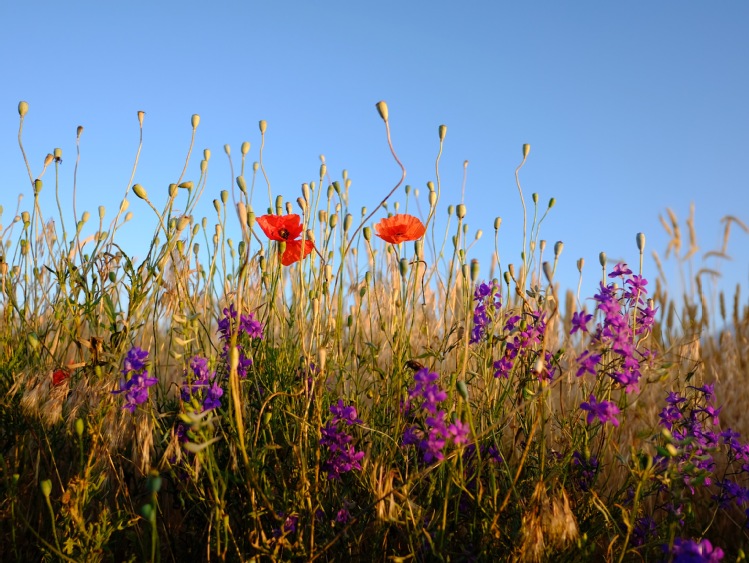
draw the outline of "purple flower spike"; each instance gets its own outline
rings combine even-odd
[[[149,377],[148,371],[145,368],[148,351],[134,347],[129,350],[123,363],[124,367],[122,371],[126,378],[121,380],[119,389],[112,392],[114,394],[118,394],[125,393],[125,403],[122,407],[132,413],[136,411],[138,405],[145,403],[148,399],[148,388],[158,383],[158,379],[154,377]]]
[[[613,402],[605,401],[598,402],[595,396],[592,393],[589,398],[589,402],[583,402],[580,406],[581,409],[588,412],[587,419],[587,423],[590,424],[597,418],[601,421],[602,424],[609,422],[618,428],[619,422],[616,416],[620,412],[618,407]]]

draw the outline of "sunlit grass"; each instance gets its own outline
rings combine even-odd
[[[20,104],[19,142],[33,192],[32,204],[2,227],[0,365],[3,502],[0,532],[6,560],[341,560],[661,560],[695,551],[706,560],[740,556],[746,541],[749,449],[735,431],[749,431],[743,406],[749,314],[737,288],[731,308],[724,295],[706,296],[703,280],[716,273],[692,268],[697,246],[692,217],[688,221],[689,245],[682,245],[678,218],[672,213],[662,224],[672,238],[664,258],[677,258],[684,274],[683,292],[672,296],[658,256],[655,276],[642,271],[645,235],[633,236],[633,264],[612,264],[601,254],[601,286],[589,295],[558,286],[554,278],[564,245],[546,243],[540,227],[555,203],[524,197],[520,176],[531,147],[525,144],[515,174],[524,228],[520,262],[504,264],[497,251],[483,265],[467,256],[482,233],[468,233],[465,203],[441,203],[439,163],[448,128],[439,126],[436,171],[425,198],[404,184],[405,170],[390,134],[387,105],[377,106],[401,179],[368,209],[349,209],[349,178],[332,179],[323,161],[316,181],[304,184],[299,195],[274,193],[262,160],[266,123],[257,162],[248,164],[249,143],[240,152],[235,188],[217,193],[211,217],[197,218],[198,201],[208,196],[209,150],[204,151],[197,180],[186,176],[200,119],[196,115],[185,165],[159,210],[143,185],[133,184],[141,148],[116,215],[109,221],[105,208],[64,217],[59,194],[61,153],[50,154],[35,177],[22,146],[23,120],[29,105]],[[141,261],[126,255],[117,232],[134,217],[154,233]],[[53,169],[58,214],[42,209],[38,199]],[[449,218],[442,233],[437,231],[435,213],[445,207]],[[747,230],[738,218],[728,217],[725,237],[733,223]],[[425,209],[418,220],[405,210]],[[495,246],[502,222],[494,221]],[[405,209],[390,198],[401,193]]]

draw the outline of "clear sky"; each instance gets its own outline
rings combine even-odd
[[[499,249],[504,263],[518,261],[523,217],[513,175],[525,142],[533,147],[521,177],[527,199],[536,191],[544,205],[552,195],[558,201],[542,230],[542,238],[566,243],[558,272],[566,287],[577,286],[576,259],[586,258],[583,295],[591,295],[599,272],[598,251],[636,264],[635,233],[646,232],[649,250],[664,251],[667,239],[657,217],[671,207],[683,223],[694,201],[700,254],[721,247],[724,215],[733,214],[749,224],[749,3],[744,1],[574,2],[335,1],[195,2],[191,1],[53,2],[6,0],[0,4],[0,145],[2,224],[10,223],[18,193],[27,194],[21,208],[30,209],[31,191],[17,142],[19,100],[30,103],[24,131],[25,146],[36,174],[53,147],[63,148],[62,191],[71,193],[77,125],[84,125],[78,184],[78,212],[106,204],[111,219],[127,186],[138,140],[137,110],[146,111],[143,151],[136,179],[157,203],[165,201],[167,185],[180,177],[190,135],[190,115],[201,114],[196,150],[186,178],[197,180],[201,148],[211,148],[213,155],[204,209],[209,216],[210,201],[232,182],[222,147],[228,143],[237,159],[242,141],[251,141],[250,162],[258,158],[260,118],[268,121],[264,159],[275,194],[295,201],[301,184],[317,178],[321,153],[334,180],[349,170],[353,208],[374,207],[399,179],[399,169],[390,157],[375,102],[388,101],[394,145],[409,174],[406,182],[419,189],[426,207],[426,182],[433,179],[440,123],[449,126],[441,165],[443,192],[441,215],[449,203],[460,203],[464,160],[469,160],[466,195],[470,233],[481,227],[485,238],[471,250],[487,275],[495,215],[503,217]],[[710,258],[705,265],[723,270],[728,287],[749,280],[749,236],[734,226],[728,248],[732,263]],[[134,253],[141,254],[155,223],[142,201],[131,199],[136,218],[124,233]],[[54,212],[51,174],[45,181],[46,211]],[[139,229],[138,217],[148,218],[148,230]],[[645,276],[655,278],[655,267],[648,263]]]

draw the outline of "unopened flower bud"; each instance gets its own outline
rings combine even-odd
[[[431,208],[435,207],[437,200],[437,196],[436,192],[432,191],[430,191],[428,197],[429,203]]]
[[[530,144],[526,144],[523,144],[522,149],[523,159],[526,159],[530,151]]]
[[[105,206],[99,206],[98,209],[98,215],[100,220],[103,220],[106,210]]]
[[[203,154],[204,160],[209,161],[211,157],[211,150],[207,148],[205,150],[204,148]]]
[[[532,200],[534,204],[537,204],[539,199],[539,197],[538,193],[534,193],[536,192],[532,193]]]
[[[381,118],[386,122],[388,121],[389,117],[388,107],[385,101],[381,101],[376,104],[376,106],[377,110]]]
[[[559,257],[561,255],[564,245],[565,244],[561,241],[557,241],[554,246],[554,253],[555,257]]]
[[[190,190],[192,189],[194,185],[192,181],[186,181],[179,184],[178,187],[181,188],[185,189]]]
[[[197,129],[198,126],[200,122],[200,116],[197,114],[193,114],[191,118],[191,123],[193,130]]]
[[[366,241],[370,241],[372,232],[370,226],[369,228],[368,226],[363,228],[363,234],[364,238]]]
[[[439,126],[438,132],[439,136],[439,140],[442,142],[445,138],[447,127],[445,124]]]
[[[54,159],[54,156],[51,154],[47,154],[46,156],[43,165],[45,169],[50,164],[51,164]]]
[[[553,197],[549,199],[548,205],[548,209],[550,209],[554,207],[555,203],[555,198]]]
[[[29,105],[26,101],[20,101],[18,105],[18,112],[20,117],[22,118],[26,115],[28,111]]]
[[[640,232],[636,234],[636,241],[638,250],[642,253],[644,251],[646,239],[644,233]]]
[[[137,117],[139,124],[139,125],[142,129],[143,123],[145,112],[143,111],[138,111],[137,113]]]
[[[399,270],[402,277],[404,278],[407,276],[408,270],[408,260],[405,258],[401,258],[399,262]]]
[[[459,204],[457,207],[457,216],[459,219],[463,219],[465,217],[466,213],[466,206],[463,204]]]
[[[584,266],[584,257],[583,259],[582,257],[577,260],[577,268],[580,273],[582,273],[582,270]]]
[[[168,187],[168,194],[170,198],[174,198],[177,196],[178,188],[177,184],[171,183]]]
[[[143,200],[147,200],[147,193],[145,189],[139,184],[135,184],[132,188],[134,193],[136,194],[136,196]]]
[[[223,204],[226,204],[228,200],[228,195],[229,195],[227,190],[221,190],[220,195],[221,200]]]
[[[260,120],[259,123],[259,129],[261,133],[261,135],[264,135],[267,129],[267,124],[266,120]]]
[[[76,132],[77,138],[81,138],[80,137],[84,129],[83,126],[78,126]]]
[[[227,156],[230,156],[231,154],[231,148],[229,144],[225,144],[223,148]]]
[[[607,257],[605,252],[600,252],[599,255],[599,262],[601,266],[605,268],[607,263]]]
[[[42,181],[40,179],[36,179],[34,182],[34,194],[37,195],[41,192],[43,185]]]
[[[478,277],[480,266],[478,259],[471,259],[470,270],[470,278],[472,283],[475,283]]]

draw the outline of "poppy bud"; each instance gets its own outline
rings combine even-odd
[[[137,113],[137,117],[139,124],[139,125],[142,129],[143,123],[145,112],[143,111],[138,111]]]
[[[45,498],[49,498],[49,497],[51,493],[52,485],[52,481],[48,479],[49,480],[43,480],[40,484],[40,488],[42,493]]]
[[[61,161],[62,155],[62,149],[60,148],[55,148],[53,151],[54,158],[59,161]]]
[[[170,198],[172,198],[176,197],[178,191],[178,187],[175,183],[170,183],[168,189],[168,194]]]
[[[551,283],[553,278],[553,273],[552,268],[548,261],[544,261],[542,265],[543,270],[544,274],[547,279],[548,282]]]
[[[434,208],[436,204],[437,200],[437,196],[436,192],[430,190],[428,198],[429,202],[431,208]]]
[[[377,110],[379,114],[383,121],[388,122],[389,116],[388,107],[385,101],[381,101],[376,104]],[[19,110],[20,112],[20,105]]]
[[[43,184],[41,180],[37,178],[34,182],[34,194],[37,195],[41,192]]]
[[[465,217],[466,213],[466,206],[463,204],[459,204],[457,207],[457,216],[459,219],[463,219]]]
[[[179,184],[178,187],[181,188],[185,189],[190,190],[192,189],[194,185],[192,181],[186,181]]]
[[[229,156],[231,155],[231,149],[229,144],[225,144],[224,147],[223,146],[226,155]]]
[[[449,205],[447,208],[447,210],[448,216],[452,216],[455,210],[455,209],[454,205]]]
[[[641,253],[644,251],[646,239],[644,233],[640,232],[636,234],[636,241],[638,249]]]
[[[523,144],[522,149],[523,159],[526,159],[530,151],[530,144]]]
[[[90,219],[90,214],[88,211],[84,211],[82,215],[82,222],[85,223]]]
[[[28,111],[29,105],[26,101],[20,101],[18,105],[18,112],[20,117],[22,118],[26,115]]]
[[[363,234],[364,238],[366,241],[370,241],[372,232],[370,226],[369,228],[368,226],[363,228]]]
[[[469,395],[468,396],[468,391],[466,383],[462,380],[458,380],[456,384],[456,388],[459,394],[463,399],[464,401],[468,401]]]
[[[478,259],[472,259],[470,266],[470,278],[472,283],[475,283],[478,277],[480,266]]]
[[[249,151],[251,146],[249,142],[246,141],[242,143],[241,148],[241,153],[244,157],[245,156],[247,155]]]
[[[348,232],[351,227],[353,222],[353,218],[351,214],[349,213],[348,212],[345,216],[343,225],[344,229],[344,232]]]
[[[600,252],[599,255],[599,262],[601,266],[605,268],[607,263],[607,257],[605,252]]]
[[[203,151],[204,160],[209,161],[211,157],[211,150],[207,148]]]
[[[584,257],[583,259],[582,257],[577,260],[577,268],[580,273],[582,273],[582,271],[584,264]]]
[[[561,241],[557,241],[554,246],[554,253],[555,257],[559,257],[561,255],[564,245],[565,244]]]
[[[77,138],[81,138],[80,137],[84,129],[83,126],[78,126],[76,132]]]
[[[226,204],[228,200],[228,191],[226,190],[222,190],[220,193],[220,197],[223,204]]]
[[[203,159],[200,163],[200,168],[201,174],[205,174],[206,170],[207,170],[208,162],[207,160]]]
[[[496,217],[494,221],[494,227],[495,231],[498,231],[501,225],[502,219],[501,217]]]
[[[551,198],[550,199],[548,205],[548,209],[550,209],[554,207],[555,203],[555,198],[553,197]]]
[[[537,204],[538,202],[539,197],[538,193],[532,193],[532,200],[534,204]]]
[[[197,129],[198,126],[200,122],[200,116],[197,114],[193,114],[191,118],[191,123],[193,130]]]
[[[99,219],[102,221],[105,215],[105,210],[106,212],[105,206],[100,206],[98,207],[98,211]]]
[[[243,176],[239,176],[236,178],[236,182],[241,192],[246,195],[246,182]]]
[[[267,122],[264,120],[260,120],[259,123],[259,129],[261,133],[261,135],[264,135],[267,129]]]
[[[45,169],[50,164],[51,164],[54,159],[54,156],[51,154],[47,154],[46,156],[43,165]]]
[[[401,258],[399,262],[399,270],[402,277],[404,278],[407,276],[408,272],[408,260],[405,258]]]
[[[82,437],[82,436],[84,429],[84,423],[83,419],[79,418],[77,418],[75,422],[75,428],[76,434],[80,437],[78,438]]]
[[[439,138],[440,142],[444,141],[446,133],[447,127],[447,126],[443,124],[444,125],[440,125],[438,130]]]

